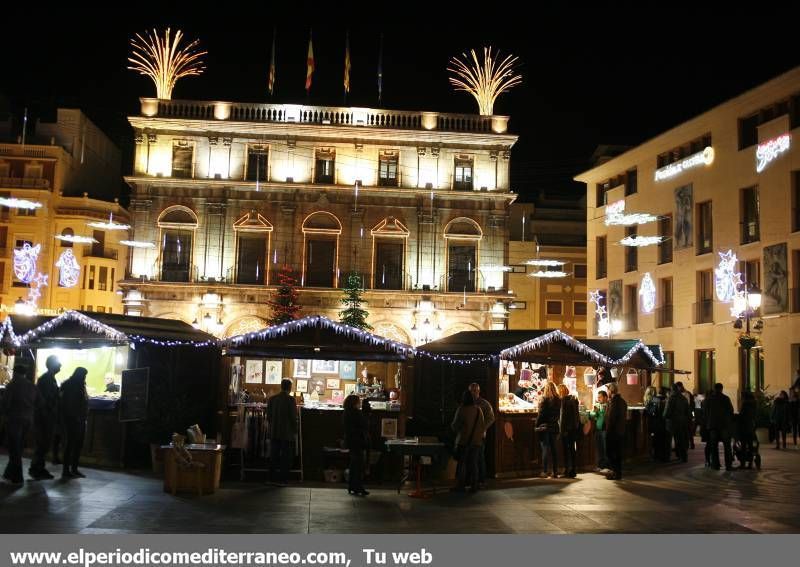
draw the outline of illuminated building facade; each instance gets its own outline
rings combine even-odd
[[[662,344],[669,364],[692,374],[678,377],[699,393],[719,381],[732,392],[768,386],[771,394],[789,386],[800,361],[800,68],[796,68],[648,141],[576,177],[587,185],[588,289],[603,291],[612,323],[619,320],[616,338],[641,337],[647,344]],[[733,270],[740,274],[744,283],[760,289],[763,302],[751,321],[760,342],[749,353],[736,342],[743,329],[734,327],[729,293],[725,292],[724,265],[730,251],[739,258]],[[641,236],[660,237],[660,243],[640,248],[620,245],[624,238],[642,242]],[[655,221],[636,225],[636,213],[656,215]],[[592,308],[588,315],[589,336],[598,336]],[[663,384],[669,384],[670,376],[662,375]],[[624,217],[631,223],[613,224]]]
[[[129,117],[137,139],[133,172],[126,180],[132,189],[131,212],[134,241],[153,244],[153,248],[134,248],[128,276],[123,283],[127,313],[184,319],[224,337],[265,326],[280,266],[289,264],[299,281],[303,314],[322,314],[338,320],[344,275],[354,271],[363,277],[369,320],[378,334],[416,344],[462,330],[506,327],[507,310],[508,207],[515,197],[509,185],[509,155],[517,136],[507,133],[507,117],[329,107],[142,99],[141,115]]]

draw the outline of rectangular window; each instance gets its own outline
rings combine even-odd
[[[635,284],[631,285],[626,285],[625,290],[625,328],[629,331],[634,331],[638,329],[638,286]]]
[[[587,264],[574,264],[574,270],[573,277],[576,279],[587,279]]]
[[[625,272],[632,272],[638,270],[638,248],[635,246],[624,246],[625,254]],[[636,237],[638,232],[636,226],[625,227],[625,237]]]
[[[0,227],[0,249],[5,249],[7,245],[8,229],[9,228],[5,226],[1,226],[3,227]]]
[[[35,164],[26,164],[24,167],[24,178],[29,179],[41,179],[43,176],[43,165],[34,163]]]
[[[660,378],[659,385],[664,388],[671,388],[674,381],[674,373],[668,370],[674,370],[674,351],[663,351],[665,363],[663,367],[665,371],[659,373]]]
[[[17,209],[17,216],[28,217],[35,217],[36,215],[36,209],[30,208],[21,208]]]
[[[267,233],[263,232],[240,232],[238,235],[238,242],[236,272],[236,283],[241,284],[261,284],[265,283],[267,244]]]
[[[791,313],[800,313],[800,250],[792,250],[792,262],[793,270],[792,268],[791,301]]]
[[[377,241],[375,245],[374,284],[375,289],[399,290],[403,289],[403,261],[404,243],[395,239],[387,240]]]
[[[258,144],[248,145],[246,177],[246,181],[258,181],[263,182],[267,180],[268,166],[268,151],[267,146]]]
[[[800,231],[800,170],[792,172],[792,212],[791,210],[792,218],[792,231],[795,232]],[[800,112],[799,108],[797,112]]]
[[[573,301],[573,314],[576,316],[585,316],[587,313],[587,301]]]
[[[667,214],[658,220],[658,234],[661,238],[661,241],[658,245],[658,263],[660,264],[671,263],[673,258],[672,218],[672,214]]]
[[[660,300],[661,305],[657,310],[657,314],[656,323],[658,328],[669,327],[673,326],[673,299],[672,295],[673,283],[671,278],[659,279],[659,287],[657,296]]]
[[[473,191],[473,161],[470,159],[457,159],[455,161],[455,168],[453,189],[459,191]]]
[[[752,392],[763,390],[765,386],[764,373],[764,362],[763,358],[764,352],[762,348],[744,349],[740,347],[739,350],[740,382],[743,390],[746,389]]]
[[[697,296],[698,300],[696,304],[695,324],[709,323],[713,322],[713,279],[711,270],[707,270],[697,272]]]
[[[172,155],[172,178],[180,178],[189,179],[193,177],[193,160],[194,146],[190,143],[186,141],[174,141]]]
[[[106,311],[106,310],[104,306],[97,306],[96,311],[99,313],[105,313]]]
[[[760,288],[760,260],[742,260],[739,264],[739,269],[743,282],[747,285],[752,284]]]
[[[705,254],[711,252],[713,248],[712,204],[711,200],[697,204],[697,255]]]
[[[604,235],[596,238],[597,258],[596,273],[597,271],[596,279],[601,279],[607,277],[607,248],[606,250],[607,239]]]
[[[476,289],[475,281],[476,269],[476,247],[472,244],[450,244],[448,250],[448,283],[447,290],[451,292],[474,292]]]
[[[308,240],[306,247],[306,269],[305,286],[318,287],[332,288],[334,285],[334,279],[336,252],[336,240]]]
[[[546,313],[549,315],[561,315],[563,310],[563,306],[562,301],[548,300],[546,303]]]
[[[193,233],[190,231],[176,230],[172,229],[170,230],[165,230],[162,235],[162,248],[161,255],[162,259],[161,280],[169,282],[190,282],[190,277],[191,259],[193,239]]]
[[[637,193],[638,189],[638,175],[637,168],[626,172],[625,193],[626,197],[627,196]]]
[[[0,178],[6,178],[10,177],[10,164],[7,162],[0,162]]]
[[[0,293],[4,292],[5,290],[5,262],[0,262]]]
[[[607,193],[610,188],[610,184],[608,182],[596,184],[596,207],[604,207],[607,203]]]
[[[742,189],[741,193],[740,208],[741,215],[740,219],[741,227],[741,243],[745,244],[758,241],[760,237],[759,216],[759,209],[758,186]]]
[[[93,264],[89,268],[88,285],[88,289],[91,290],[95,289],[95,284],[96,268]]]
[[[759,124],[759,115],[757,113],[745,118],[739,119],[739,150],[758,144],[758,132],[757,128]]]
[[[86,307],[86,311],[88,312],[92,312],[93,310],[93,306],[91,305],[87,305]]]
[[[317,150],[316,154],[314,176],[314,183],[330,184],[334,184],[335,170],[335,153],[332,151]]]
[[[696,375],[698,378],[698,389],[696,393],[701,393],[705,394],[711,391],[716,382],[715,367],[715,350],[696,350]]]
[[[111,267],[111,275],[109,283],[109,291],[114,292],[115,290],[115,268]],[[109,308],[109,313],[111,312],[111,308]]]
[[[102,230],[93,230],[93,237],[95,241],[92,243],[91,250],[91,256],[100,258],[104,257],[104,248],[105,232]]]
[[[108,268],[103,266],[99,267],[98,280],[98,285],[97,289],[101,291],[107,291],[107,286]]]
[[[384,187],[396,187],[398,184],[398,163],[399,159],[397,153],[384,153],[379,156],[379,168],[378,185]]]

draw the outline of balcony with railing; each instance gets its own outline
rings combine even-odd
[[[403,111],[365,108],[295,105],[287,104],[246,103],[210,101],[165,100],[141,98],[141,115],[149,117],[241,122],[276,123],[292,123],[316,125],[344,126],[389,129],[418,130],[497,134],[506,134],[509,116],[488,116],[420,111]]]
[[[694,304],[694,324],[698,324],[713,323],[714,318],[713,315],[713,300],[701,300]]]
[[[5,177],[0,177],[0,189],[48,189],[50,186],[49,180],[44,178]]]
[[[656,309],[656,316],[655,321],[657,328],[673,327],[673,305],[665,305]]]

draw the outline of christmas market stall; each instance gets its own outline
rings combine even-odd
[[[199,425],[201,430],[213,436],[216,430],[217,401],[224,390],[219,383],[220,352],[215,338],[182,321],[89,312],[67,311],[57,317],[9,315],[4,322],[2,340],[9,367],[19,363],[29,365],[37,377],[44,373],[47,358],[55,355],[62,366],[55,379],[60,383],[67,379],[78,366],[88,369],[89,417],[81,461],[89,464],[129,467],[145,464],[157,453],[150,448],[169,442],[173,431],[184,434],[190,426]]]
[[[229,424],[227,435],[230,445],[241,450],[242,478],[246,471],[264,471],[268,469],[269,445],[265,416],[268,399],[279,391],[282,379],[290,379],[299,410],[298,439],[295,445],[296,456],[292,470],[302,478],[313,480],[337,480],[346,466],[347,454],[341,449],[343,434],[342,403],[349,394],[357,394],[370,405],[371,458],[373,478],[379,476],[385,465],[384,440],[403,435],[405,387],[404,378],[409,372],[413,347],[319,316],[309,316],[254,332],[228,338],[222,343],[227,373],[230,379],[228,392]]]
[[[576,339],[558,330],[516,330],[512,331],[466,331],[429,343],[417,349],[412,400],[408,404],[409,428],[413,427],[416,434],[436,434],[445,439],[449,436],[449,425],[463,392],[472,381],[480,384],[482,395],[494,406],[497,422],[487,433],[486,464],[496,477],[528,475],[541,468],[539,445],[534,425],[543,384],[548,380],[565,385],[579,400],[584,433],[578,445],[578,466],[584,469],[595,467],[592,426],[587,417],[597,393],[608,382],[615,381],[629,406],[628,418],[627,455],[633,456],[647,451],[647,437],[642,402],[645,387],[650,383],[650,373],[658,370],[664,362],[660,347],[650,347],[638,340]]]

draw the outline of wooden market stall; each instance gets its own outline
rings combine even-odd
[[[427,344],[417,349],[413,397],[408,404],[409,428],[416,434],[438,435],[443,438],[449,438],[449,425],[464,390],[472,382],[480,383],[483,396],[495,407],[497,421],[487,434],[487,465],[496,477],[526,475],[541,469],[540,454],[535,425],[537,400],[535,386],[549,379],[558,384],[565,383],[578,398],[583,411],[591,408],[597,386],[597,374],[617,375],[621,393],[629,405],[628,419],[627,456],[637,455],[647,451],[647,432],[641,404],[645,387],[650,383],[650,373],[664,363],[660,347],[650,347],[637,340],[578,340],[560,331],[538,330],[514,330],[510,331],[467,331]],[[578,444],[578,465],[584,469],[594,467],[594,450],[591,435],[586,435]],[[524,393],[526,398],[532,392],[533,397],[528,404],[519,396]],[[520,388],[521,379],[526,386],[534,386]]]
[[[68,311],[56,317],[11,315],[4,321],[2,341],[11,363],[29,364],[36,377],[44,373],[47,356],[57,355],[63,367],[56,377],[59,383],[68,378],[79,365],[88,369],[87,387],[90,397],[87,432],[81,459],[84,463],[108,466],[139,466],[149,462],[152,446],[168,443],[173,432],[185,433],[189,426],[196,424],[213,439],[217,433],[217,403],[221,390],[219,380],[220,352],[215,338],[181,321],[88,312]]]
[[[293,470],[300,478],[314,480],[330,479],[347,466],[347,455],[341,448],[343,435],[342,402],[347,395],[354,393],[369,401],[373,412],[370,419],[373,479],[386,469],[385,439],[403,435],[405,422],[406,376],[412,372],[411,358],[413,347],[335,322],[323,316],[309,316],[295,321],[228,338],[222,343],[225,355],[224,370],[229,379],[227,400],[229,407],[226,439],[241,450],[242,478],[246,471],[266,471],[268,467],[268,438],[265,417],[267,399],[278,392],[282,378],[291,379],[299,410],[299,433]]]

